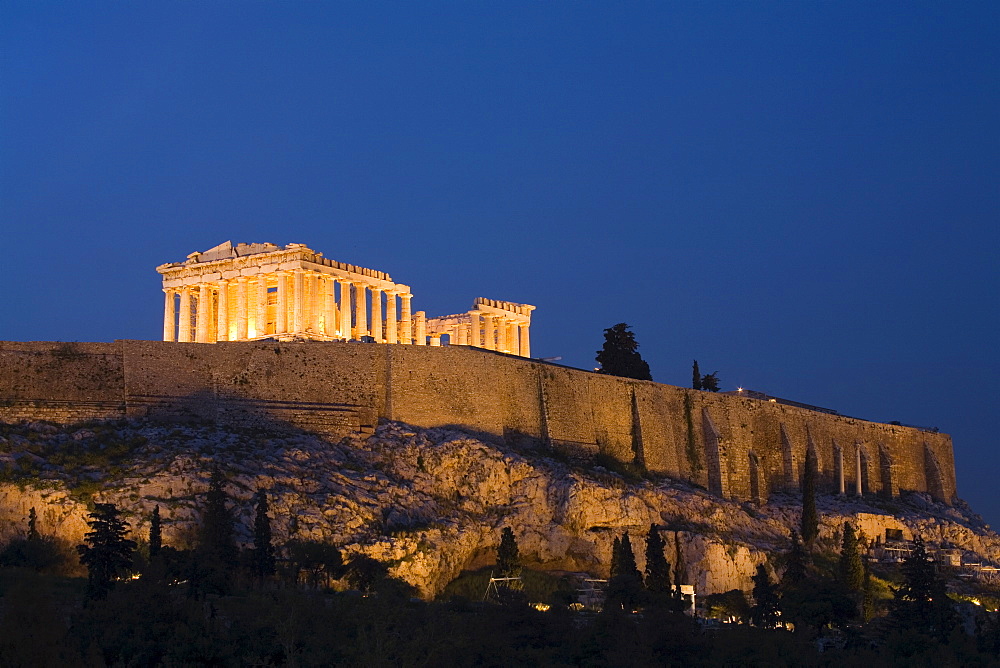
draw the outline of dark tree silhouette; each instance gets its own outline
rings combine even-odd
[[[497,557],[497,577],[509,578],[520,577],[522,569],[519,551],[513,531],[509,527],[505,527],[502,531],[500,544],[498,548]]]
[[[272,542],[272,535],[268,510],[268,504],[265,491],[261,489],[256,493],[257,500],[254,524],[254,544],[252,568],[254,577],[260,580],[264,579],[275,574],[275,551]]]
[[[648,591],[656,595],[664,595],[669,596],[672,591],[670,572],[670,566],[665,557],[665,545],[659,533],[659,527],[655,524],[651,524],[646,540],[646,549],[645,584]]]
[[[806,553],[797,533],[793,530],[792,535],[792,547],[789,553],[786,568],[781,581],[782,589],[786,590],[802,583],[806,578]]]
[[[605,608],[614,609],[624,609],[630,611],[639,607],[643,601],[643,584],[642,577],[636,565],[634,554],[627,531],[618,544],[618,558],[613,560],[613,568],[609,581]]]
[[[288,573],[293,584],[300,585],[300,575],[305,575],[308,585],[315,589],[320,589],[320,581],[327,582],[332,578],[337,578],[342,575],[343,563],[340,551],[333,545],[312,541],[292,540],[285,545],[288,561],[289,569]]]
[[[697,360],[694,360],[692,367],[692,389],[697,390],[702,390],[702,378]]]
[[[816,505],[816,484],[817,468],[816,455],[813,448],[807,449],[802,483],[802,497],[801,536],[805,544],[810,545],[818,534],[818,517]]]
[[[238,552],[234,535],[234,519],[231,511],[227,504],[228,496],[225,490],[225,480],[220,468],[214,467],[212,473],[199,528],[198,545],[196,550],[197,568],[191,585],[209,592],[224,593],[228,591],[232,574],[238,560]]]
[[[28,524],[27,539],[30,541],[35,541],[40,539],[40,535],[37,529],[37,516],[35,508],[31,507],[29,511],[28,520]]]
[[[959,621],[947,593],[944,581],[935,571],[934,564],[929,560],[923,540],[918,536],[914,538],[912,551],[902,565],[903,582],[899,587],[894,589],[894,599],[892,605],[892,616],[898,627],[937,637],[940,641],[946,640]]]
[[[645,380],[653,380],[648,365],[637,351],[638,345],[633,334],[626,323],[619,323],[610,328],[604,330],[605,341],[601,350],[597,352],[596,360],[601,366],[600,373],[617,376]]]
[[[854,527],[848,522],[844,523],[841,553],[838,566],[838,573],[841,584],[849,591],[857,593],[863,591],[865,579],[865,571],[860,554],[858,541],[856,537]]]
[[[713,392],[718,392],[720,388],[719,387],[718,371],[704,375],[701,380],[701,389]]]
[[[770,629],[776,627],[778,619],[779,603],[778,589],[776,584],[772,582],[766,568],[762,565],[758,565],[756,575],[751,578],[754,584],[753,595],[755,602],[751,609],[751,620],[754,625],[763,628]]]
[[[161,524],[159,508],[157,504],[154,508],[151,518],[149,534],[149,556],[150,560],[155,559],[160,553],[162,546]]]
[[[872,578],[870,569],[867,563],[864,563],[864,576],[862,596],[861,613],[862,618],[865,623],[869,622],[874,616],[875,612],[875,599],[874,584]]]
[[[354,589],[363,593],[373,593],[382,582],[388,578],[388,567],[383,563],[375,559],[362,554],[357,554],[347,563],[345,576],[349,585]]]
[[[77,547],[81,563],[88,568],[88,582],[87,597],[93,599],[105,598],[117,578],[128,571],[133,562],[133,554],[136,544],[125,537],[130,526],[120,516],[120,512],[113,503],[97,503],[87,523],[91,530],[85,534],[84,544]]]

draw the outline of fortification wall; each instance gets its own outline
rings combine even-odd
[[[617,378],[462,346],[429,347],[338,342],[320,343],[235,342],[210,344],[121,341],[110,343],[0,343],[0,420],[49,419],[57,422],[145,416],[167,419],[212,419],[247,424],[277,420],[332,435],[371,430],[378,418],[399,420],[423,427],[455,426],[520,445],[563,448],[582,454],[601,454],[695,482],[724,497],[763,501],[774,490],[798,488],[808,448],[816,452],[822,485],[830,492],[839,489],[841,473],[848,493],[856,489],[859,451],[862,492],[892,495],[901,490],[925,491],[946,502],[956,495],[952,440],[945,434],[827,414],[761,400],[691,390],[644,381]]]

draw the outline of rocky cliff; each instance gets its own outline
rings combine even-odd
[[[681,553],[689,579],[700,595],[736,588],[750,589],[754,569],[787,549],[790,528],[798,526],[798,499],[776,495],[763,507],[721,500],[690,484],[665,478],[641,479],[597,467],[583,467],[538,450],[518,451],[476,439],[468,433],[443,429],[419,429],[393,422],[382,423],[373,435],[357,435],[334,441],[289,428],[237,429],[210,424],[182,425],[130,420],[64,428],[45,423],[0,426],[0,542],[23,530],[30,507],[37,508],[40,530],[75,544],[83,538],[88,501],[112,501],[126,510],[137,538],[146,535],[152,507],[161,506],[165,543],[183,547],[190,543],[211,466],[217,464],[227,471],[244,542],[249,543],[253,493],[260,487],[269,492],[276,543],[295,537],[336,543],[348,553],[363,552],[392,564],[392,573],[414,584],[425,597],[433,596],[464,569],[492,563],[502,526],[512,526],[527,564],[542,569],[607,573],[613,538],[625,531],[643,535],[652,522],[666,527],[671,563]],[[962,504],[952,507],[936,504],[922,494],[892,502],[821,496],[821,542],[832,547],[845,518],[857,522],[868,537],[883,535],[886,527],[924,536],[930,543],[957,546],[977,561],[1000,562],[1000,538]]]

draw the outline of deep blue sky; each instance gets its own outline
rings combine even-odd
[[[668,2],[628,3],[48,2],[3,0],[0,4],[0,230],[2,234],[0,338],[16,340],[98,340],[160,338],[162,302],[155,266],[226,241],[302,242],[339,260],[383,270],[414,289],[414,306],[433,315],[466,310],[476,295],[536,304],[532,353],[591,368],[605,328],[623,320],[632,325],[657,381],[687,385],[692,357],[720,376],[724,390],[743,386],[873,419],[936,426],[954,435],[960,495],[999,526],[997,419],[1000,377],[997,252],[1000,228],[1000,2]]]

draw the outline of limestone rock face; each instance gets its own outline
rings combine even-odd
[[[381,424],[372,436],[357,435],[334,443],[303,432],[276,429],[267,432],[130,422],[67,433],[48,426],[5,426],[2,444],[10,482],[0,484],[0,542],[24,530],[28,509],[37,508],[40,530],[75,544],[83,540],[88,500],[111,501],[124,508],[137,538],[146,537],[152,507],[160,505],[165,544],[190,546],[211,468],[216,463],[227,473],[243,543],[251,543],[252,496],[258,488],[268,491],[275,543],[295,538],[332,542],[349,554],[361,552],[391,564],[391,573],[415,585],[424,597],[432,597],[463,570],[493,563],[502,527],[512,527],[527,565],[542,569],[586,572],[607,576],[613,538],[629,531],[641,570],[644,566],[643,539],[651,524],[661,525],[671,565],[681,557],[688,578],[700,595],[749,587],[756,567],[789,548],[789,530],[799,525],[799,499],[775,494],[763,508],[721,500],[696,487],[674,481],[630,481],[606,469],[570,467],[540,451],[518,451],[483,442],[463,432],[441,429],[423,430],[396,423]],[[980,561],[1000,561],[1000,539],[965,508],[939,506],[922,497],[884,509],[842,498],[822,497],[820,543],[835,545],[844,520],[851,520],[871,539],[892,527],[977,554]],[[118,448],[116,458],[106,458],[107,448]],[[66,451],[90,453],[73,459]]]

